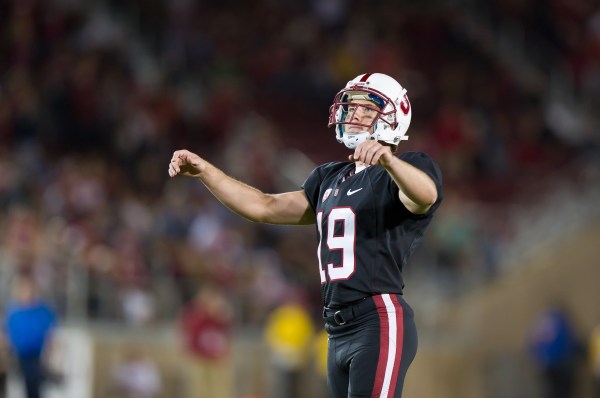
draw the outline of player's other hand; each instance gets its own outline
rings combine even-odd
[[[206,166],[206,161],[199,156],[187,150],[178,150],[173,153],[172,159],[169,164],[168,172],[170,177],[173,177],[177,175],[192,176],[196,176],[203,172]]]
[[[374,140],[367,140],[359,145],[355,150],[353,154],[349,156],[349,161],[359,161],[368,165],[378,165],[385,166],[391,162],[394,156],[390,146],[386,145]]]

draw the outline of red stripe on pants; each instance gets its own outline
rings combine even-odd
[[[380,349],[373,391],[372,398],[390,398],[394,397],[402,353],[403,339],[403,309],[396,296],[387,294],[382,296],[373,296],[378,312],[380,320]],[[388,363],[390,359],[390,355],[394,356],[392,362]],[[391,311],[395,316],[389,317]]]
[[[392,376],[390,383],[390,397],[393,397],[397,383],[398,374],[401,362],[403,349],[404,326],[403,313],[403,307],[399,302],[396,295],[390,295],[392,301],[394,305],[396,313],[397,334],[396,341],[396,359],[394,362],[394,366]]]

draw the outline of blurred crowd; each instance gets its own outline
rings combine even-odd
[[[320,294],[315,255],[316,241],[312,227],[293,228],[252,224],[230,213],[195,180],[167,177],[167,164],[174,149],[186,148],[203,155],[235,177],[269,192],[298,188],[315,163],[345,158],[345,152],[326,125],[330,101],[349,79],[368,70],[391,74],[406,86],[414,111],[406,150],[424,150],[438,160],[444,173],[445,203],[413,267],[424,267],[433,273],[452,274],[454,282],[475,271],[492,273],[499,260],[498,247],[511,233],[505,214],[514,203],[534,203],[552,187],[551,176],[561,173],[576,177],[586,160],[597,154],[598,107],[600,100],[600,10],[590,1],[494,1],[489,4],[497,18],[491,29],[499,29],[506,19],[526,30],[528,43],[543,38],[554,52],[538,75],[547,85],[526,84],[516,71],[466,33],[458,12],[432,0],[416,6],[358,0],[273,1],[155,0],[146,1],[0,0],[0,283],[8,284],[13,275],[32,275],[53,299],[62,315],[99,320],[123,320],[134,325],[170,319],[195,295],[200,282],[212,281],[233,301],[238,320],[246,325],[262,325],[269,311],[283,302],[303,302],[319,316]],[[567,105],[547,89],[558,73],[568,85],[573,100]]]

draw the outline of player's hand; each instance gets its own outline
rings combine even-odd
[[[359,145],[355,150],[353,154],[349,156],[349,161],[359,161],[368,165],[376,165],[385,166],[391,163],[394,157],[390,146],[381,143],[373,140],[367,140]]]
[[[176,150],[173,154],[172,158],[169,164],[168,172],[170,177],[173,177],[177,175],[190,176],[197,176],[203,172],[206,167],[207,162],[199,156],[187,150]]]

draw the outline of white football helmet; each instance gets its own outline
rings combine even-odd
[[[406,135],[411,119],[412,112],[410,103],[406,94],[406,90],[394,79],[387,75],[379,73],[367,73],[358,76],[347,83],[346,87],[337,94],[329,111],[329,127],[335,124],[336,139],[350,149],[354,149],[361,143],[368,139],[380,141],[392,145],[396,148],[400,141],[409,139]],[[357,133],[345,133],[345,125],[349,124],[358,125],[350,122],[359,105],[376,111],[378,115],[370,125],[358,124],[360,126],[365,127],[365,131]],[[359,104],[350,108],[351,101],[359,99],[372,101],[373,107]],[[368,130],[374,126],[372,135]]]

